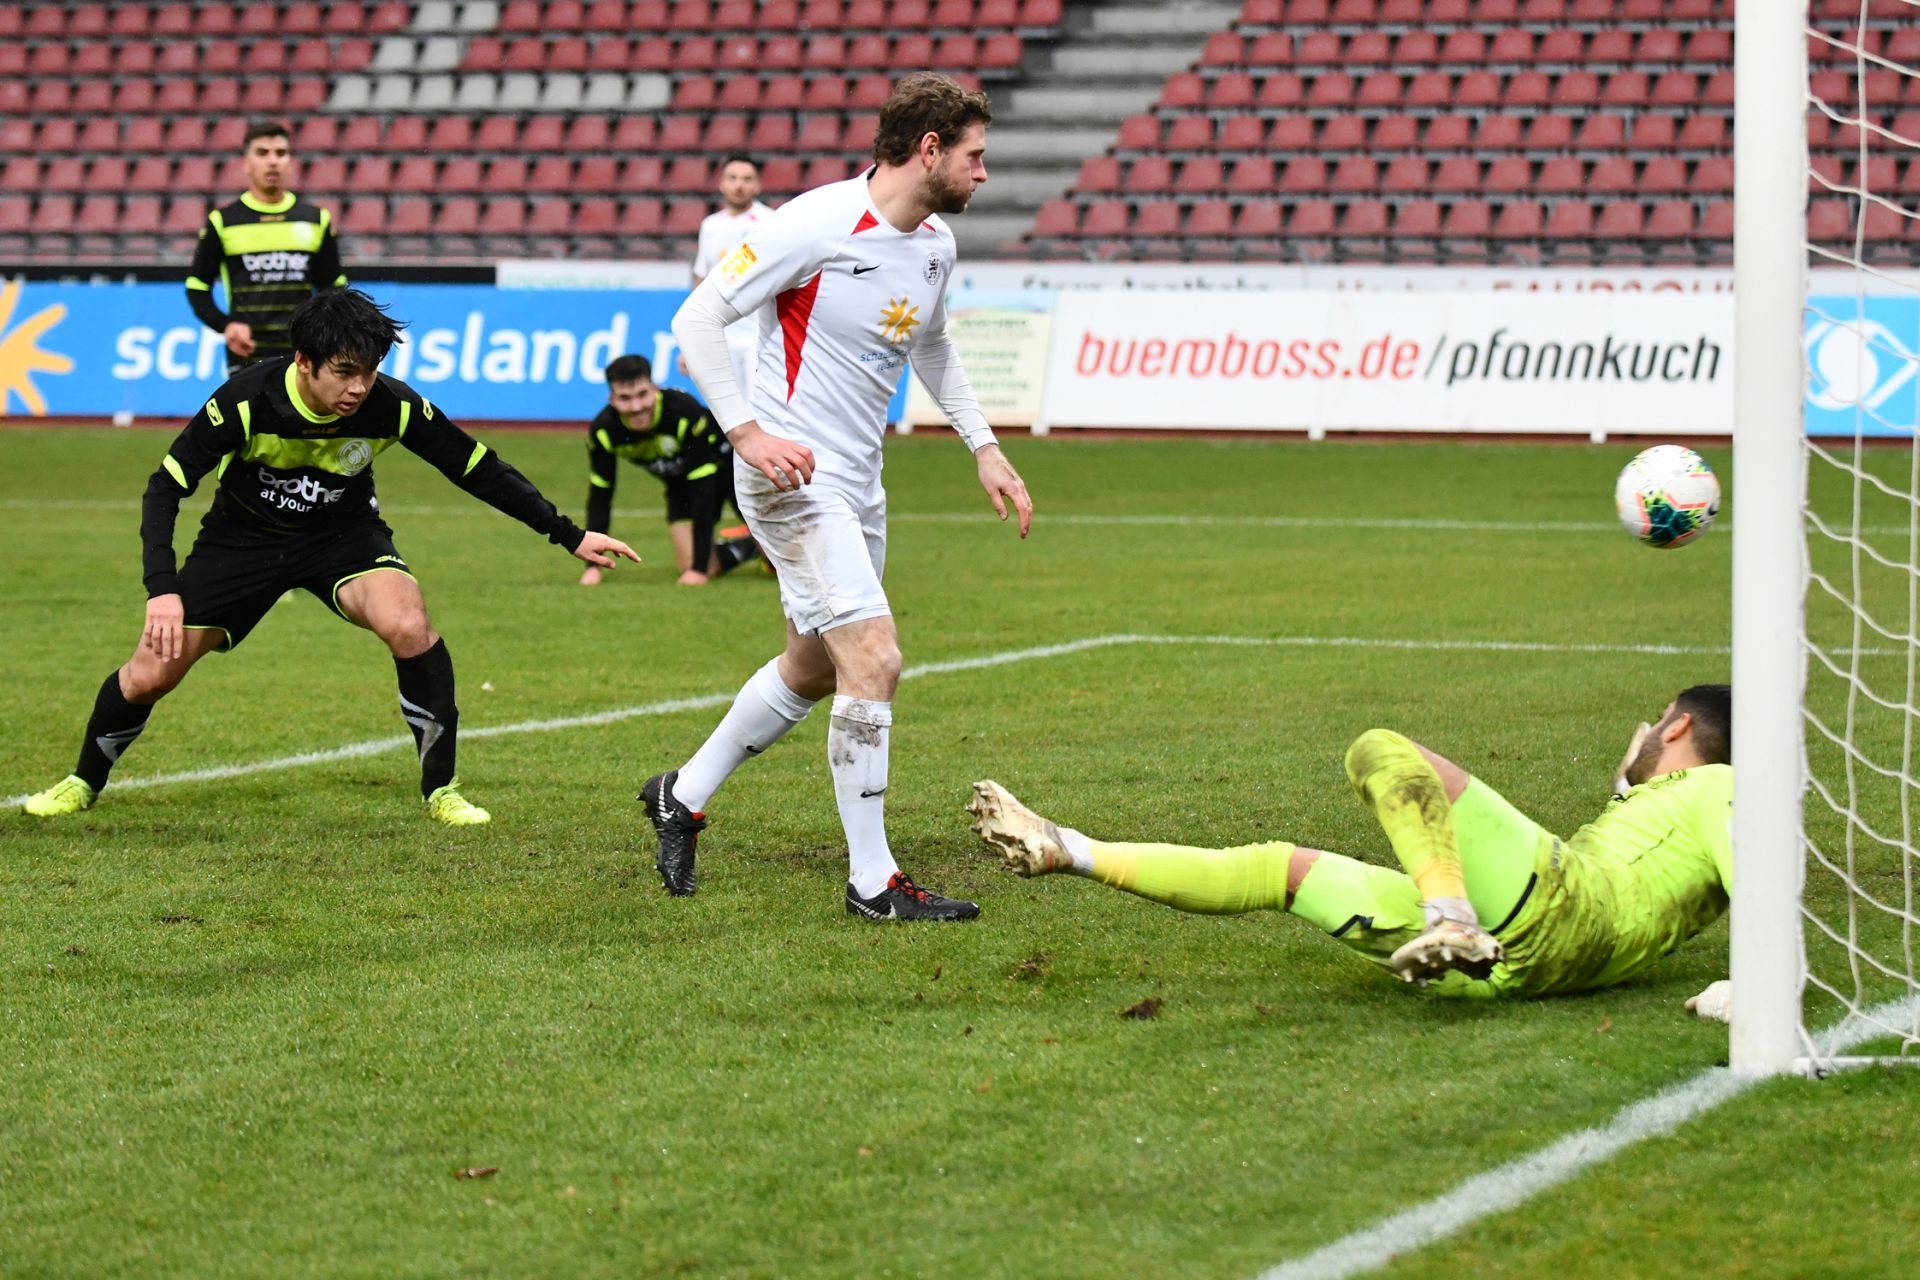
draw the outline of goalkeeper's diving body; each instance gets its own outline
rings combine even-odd
[[[1019,874],[1075,873],[1185,911],[1225,915],[1272,908],[1301,917],[1405,979],[1446,996],[1515,998],[1600,989],[1632,978],[1719,917],[1728,905],[1731,880],[1731,705],[1728,685],[1699,685],[1680,692],[1655,725],[1640,724],[1615,783],[1615,794],[1599,817],[1566,839],[1551,834],[1461,767],[1394,731],[1372,729],[1353,742],[1344,761],[1351,786],[1381,822],[1403,871],[1292,843],[1270,842],[1220,850],[1097,840],[1038,816],[992,780],[974,784],[973,829]],[[1687,1004],[1702,1016],[1725,1018],[1728,986],[1720,981]]]

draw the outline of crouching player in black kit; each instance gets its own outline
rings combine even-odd
[[[591,564],[611,568],[610,554],[639,560],[623,542],[578,528],[548,502],[528,480],[403,382],[376,373],[402,327],[362,292],[335,289],[317,294],[294,311],[289,332],[295,355],[250,365],[223,385],[175,439],[144,493],[141,529],[147,602],[145,628],[132,657],[100,686],[74,775],[25,801],[25,812],[50,818],[90,808],[120,755],[142,732],[154,703],[174,689],[203,655],[238,645],[286,590],[303,587],[343,618],[375,633],[394,654],[401,708],[419,746],[422,792],[430,818],[454,826],[485,824],[490,815],[461,796],[455,770],[457,723],[454,668],[446,646],[430,624],[422,594],[379,515],[371,467],[375,455],[398,442],[428,461],[456,484]],[[191,552],[177,570],[173,540],[179,505],[211,471],[219,487]]]
[[[718,538],[715,529],[729,504],[737,515],[732,448],[704,405],[688,393],[656,386],[649,359],[628,353],[613,360],[604,370],[610,401],[588,425],[589,481],[586,527],[593,532],[608,532],[621,457],[660,479],[665,484],[666,518],[682,585],[698,586],[760,556],[759,548],[750,536]],[[598,585],[601,571],[590,566],[581,576],[581,585]]]

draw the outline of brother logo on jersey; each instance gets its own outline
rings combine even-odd
[[[304,281],[312,254],[279,250],[239,255],[252,283],[256,284]]]
[[[345,493],[345,489],[328,489],[311,477],[281,477],[264,467],[259,469],[258,477],[262,487],[259,496],[281,509],[306,515],[321,504],[330,504],[340,499]]]

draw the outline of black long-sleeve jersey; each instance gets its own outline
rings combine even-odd
[[[291,354],[287,324],[292,311],[317,289],[346,286],[339,246],[330,212],[289,192],[275,205],[259,203],[248,193],[210,213],[201,231],[185,287],[194,313],[209,327],[220,332],[233,320],[249,324],[256,347],[252,362]],[[216,281],[225,284],[229,312],[222,313],[213,300],[212,287]]]
[[[316,415],[297,398],[294,361],[284,358],[248,366],[219,388],[176,438],[149,482],[142,503],[143,576],[149,597],[177,591],[173,539],[180,503],[212,471],[220,484],[208,519],[230,519],[265,537],[291,537],[378,514],[371,465],[377,454],[398,443],[425,459],[457,486],[523,523],[572,553],[585,533],[551,504],[522,474],[449,420],[440,410],[403,382],[380,374],[361,407],[350,417]]]

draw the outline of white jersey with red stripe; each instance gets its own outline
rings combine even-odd
[[[762,429],[806,444],[815,454],[816,474],[869,481],[879,474],[888,406],[904,365],[922,338],[945,331],[945,291],[956,262],[955,239],[943,221],[933,215],[905,233],[888,224],[873,204],[865,175],[809,191],[782,206],[750,232],[710,276],[725,299],[744,315],[758,311],[760,344],[749,404]]]

